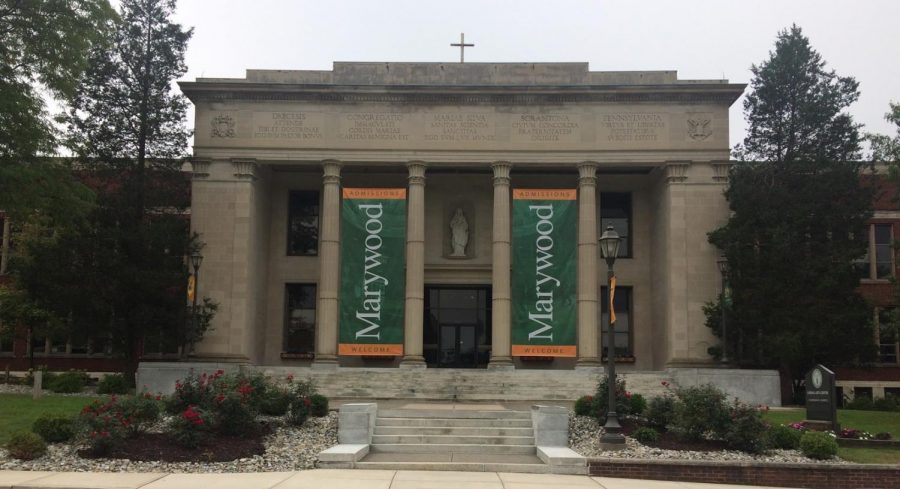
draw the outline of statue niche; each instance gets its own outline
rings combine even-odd
[[[451,251],[450,257],[457,258],[466,258],[466,249],[469,239],[469,230],[468,222],[462,209],[457,208],[450,223]]]

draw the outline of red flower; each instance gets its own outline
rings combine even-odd
[[[303,401],[305,406],[310,406],[311,404],[311,400],[308,398],[304,398]]]
[[[224,394],[219,393],[215,398],[215,400],[218,404],[219,403],[223,402],[225,397]]]
[[[109,437],[109,432],[107,431],[101,431],[100,434],[101,438],[105,438]]]
[[[242,383],[237,389],[240,394],[244,397],[248,395],[254,391],[253,387],[248,384],[244,383]]]
[[[182,414],[183,418],[194,425],[203,425],[204,423],[203,419],[201,418],[200,413],[196,411],[194,405],[190,405]]]
[[[289,383],[293,382],[294,378],[294,375],[292,374],[288,374],[286,378]]]
[[[625,396],[628,400],[629,399],[632,397],[632,393],[627,391],[625,392]]]
[[[669,386],[669,382],[665,381],[662,381],[661,384],[662,386],[667,387]]]

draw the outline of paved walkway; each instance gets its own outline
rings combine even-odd
[[[500,473],[373,470],[319,470],[285,472],[221,474],[105,473],[0,471],[0,488],[61,489],[174,489],[178,488],[251,489],[299,489],[316,488],[339,489],[584,489],[766,489],[759,486],[722,485],[543,474],[522,474]]]

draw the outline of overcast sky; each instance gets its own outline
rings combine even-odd
[[[890,101],[900,102],[900,0],[643,0],[639,1],[581,0],[445,0],[180,0],[176,20],[195,29],[187,54],[188,81],[200,77],[243,77],[246,69],[301,69],[330,70],[334,61],[459,62],[459,49],[448,46],[463,32],[475,47],[466,49],[466,62],[589,62],[591,71],[640,70],[677,70],[681,79],[721,79],[739,83],[750,82],[750,65],[767,59],[778,31],[796,22],[832,69],[841,75],[853,75],[860,83],[861,98],[849,110],[868,132],[895,133],[883,117]],[[731,107],[731,146],[743,139],[745,129],[741,99]]]

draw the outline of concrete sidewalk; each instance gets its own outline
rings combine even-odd
[[[56,489],[174,489],[178,488],[243,489],[295,489],[319,487],[330,489],[583,489],[736,489],[743,488],[766,489],[759,486],[746,486],[672,482],[544,474],[524,474],[473,472],[400,471],[386,470],[324,470],[320,469],[294,472],[206,474],[120,473],[0,471],[0,489],[26,488],[35,489],[49,488]]]

